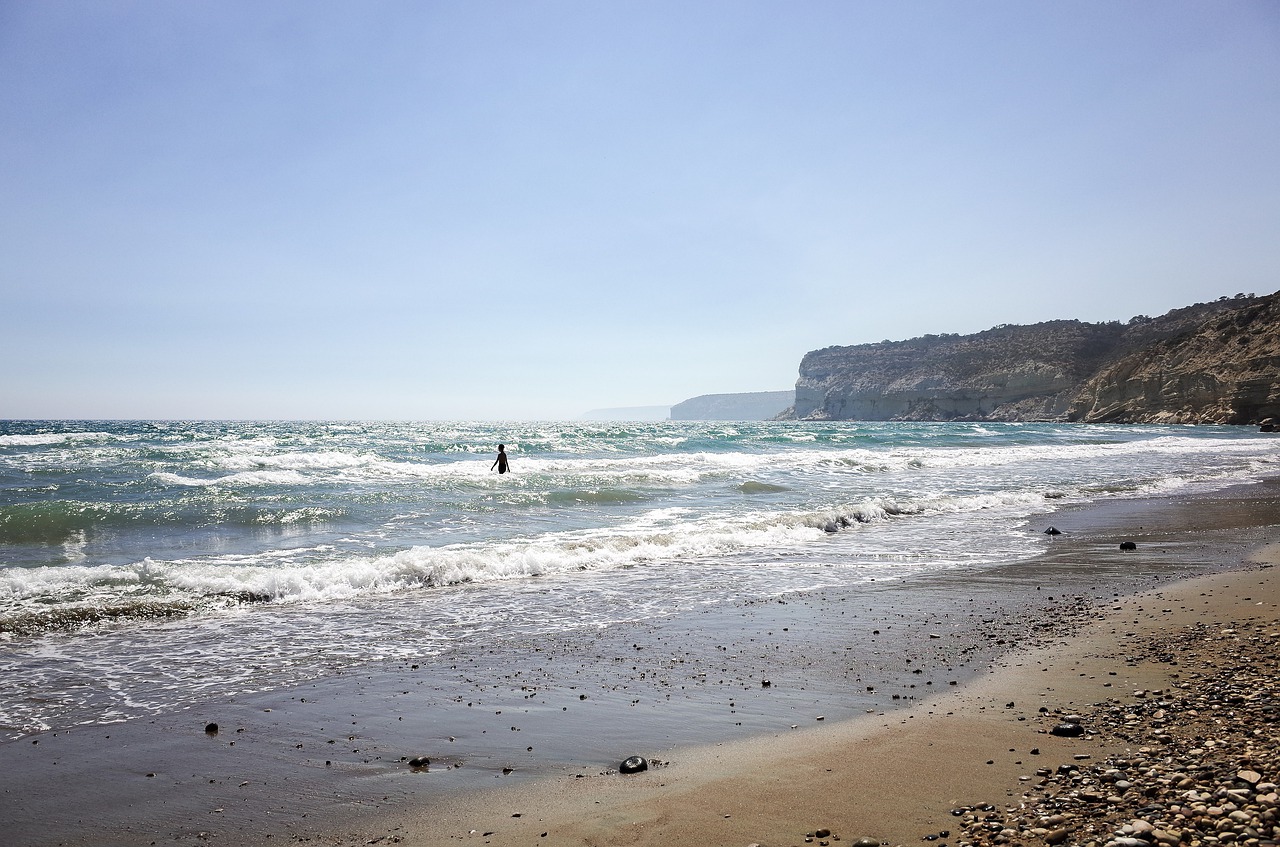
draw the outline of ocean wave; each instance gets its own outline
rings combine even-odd
[[[294,470],[278,471],[265,471],[246,471],[213,478],[193,478],[170,472],[152,472],[147,478],[164,485],[191,487],[231,486],[292,486],[308,484],[311,480],[306,476]]]
[[[160,502],[148,504],[49,500],[0,507],[0,544],[30,544],[63,545],[70,561],[83,557],[87,534],[102,530],[132,527],[259,526],[285,526],[308,522],[323,523],[340,517],[344,510],[334,507],[283,505],[242,505],[217,502]]]
[[[358,467],[378,462],[376,457],[349,454],[339,451],[327,451],[323,452],[298,452],[271,454],[249,453],[237,453],[216,459],[215,464],[228,470],[247,471],[262,469],[303,471],[308,470],[325,470]]]
[[[792,490],[786,486],[755,481],[747,481],[742,483],[738,486],[738,490],[745,494],[758,494],[779,493]]]
[[[689,519],[683,509],[658,509],[616,528],[553,532],[530,538],[436,546],[421,545],[385,555],[360,556],[326,547],[168,561],[145,560],[135,565],[65,566],[0,569],[0,632],[22,633],[41,628],[75,627],[128,617],[132,608],[145,618],[216,608],[239,602],[296,604],[459,585],[622,569],[660,562],[692,564],[704,560],[769,551],[797,553],[835,533],[858,526],[904,518],[1003,508],[1012,516],[1046,508],[1043,496],[1024,491],[955,497],[907,498],[881,497],[821,510],[707,516]]]
[[[111,433],[101,432],[70,432],[66,433],[8,434],[0,435],[0,447],[28,447],[45,446],[90,441],[106,441],[111,440],[115,437]]]

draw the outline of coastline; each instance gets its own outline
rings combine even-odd
[[[1108,844],[1107,824],[1126,825],[1145,808],[1151,815],[1150,791],[1133,790],[1097,798],[1081,816],[1065,815],[1039,795],[1053,792],[1061,773],[1127,757],[1139,760],[1177,749],[1163,717],[1135,728],[1132,711],[1194,687],[1190,679],[1217,665],[1225,638],[1236,662],[1248,662],[1276,676],[1280,605],[1280,542],[1266,541],[1243,555],[1226,550],[1220,535],[1247,528],[1262,529],[1280,522],[1275,500],[1261,509],[1237,509],[1231,497],[1219,492],[1207,498],[1152,498],[1078,509],[1054,517],[1059,525],[1091,531],[1081,551],[1046,555],[1047,560],[1109,557],[1115,546],[1100,539],[1117,536],[1197,549],[1208,559],[1216,547],[1220,570],[1076,607],[1056,622],[1071,632],[1001,654],[988,672],[905,710],[884,711],[795,731],[673,751],[670,761],[645,774],[550,778],[529,785],[449,799],[395,820],[369,837],[423,847],[454,843],[603,845],[736,844],[769,847],[871,839],[882,844],[1080,843]],[[1240,754],[1240,767],[1256,766],[1265,784],[1280,779],[1280,760],[1272,758],[1270,770],[1237,748],[1249,742],[1242,731],[1217,738],[1223,755]],[[1087,733],[1081,738],[1057,737],[1050,730],[1067,716],[1080,716]],[[1108,712],[1124,713],[1119,733]],[[1245,637],[1234,629],[1245,624],[1258,631]]]
[[[803,844],[805,834],[826,827],[847,843],[864,836],[902,845],[948,830],[941,843],[959,843],[952,807],[1015,802],[1037,768],[1112,752],[1101,735],[1082,741],[1046,736],[1038,708],[1076,711],[1130,689],[1165,689],[1167,668],[1123,662],[1125,645],[1174,635],[1180,617],[1143,611],[1151,585],[1168,598],[1207,590],[1217,616],[1233,614],[1232,592],[1262,572],[1244,564],[1245,553],[1274,537],[1280,479],[1201,495],[1110,502],[1053,513],[1064,535],[1035,561],[932,580],[909,611],[889,605],[850,610],[842,597],[820,592],[779,603],[742,603],[659,625],[622,625],[586,645],[513,643],[512,653],[538,656],[536,669],[484,686],[475,665],[424,678],[416,668],[336,677],[299,690],[269,692],[149,721],[81,728],[0,745],[8,776],[0,776],[16,844],[268,844],[285,842],[445,844]],[[528,756],[449,756],[454,737],[439,738],[439,723],[457,718],[458,747],[503,733],[509,750],[531,748]],[[610,770],[634,752],[663,762],[646,774],[623,777]],[[404,760],[419,752],[436,757],[429,772],[411,773]],[[844,667],[849,642],[871,642],[857,668]],[[1250,588],[1274,620],[1276,590],[1268,578],[1265,594]],[[397,700],[426,686],[432,696],[403,708]],[[1138,539],[1137,554],[1117,554],[1118,537]],[[215,737],[199,731],[210,714],[223,724]],[[73,795],[84,817],[69,821],[65,800]],[[1206,612],[1183,600],[1193,622]],[[513,667],[511,656],[493,658],[493,667]]]
[[[1174,733],[1173,699],[1201,691],[1200,679],[1228,662],[1253,664],[1258,675],[1275,681],[1280,615],[1280,543],[1261,549],[1239,570],[1202,576],[1119,599],[1082,630],[1064,641],[1010,653],[995,670],[969,685],[904,711],[859,718],[825,729],[681,751],[670,766],[637,776],[596,778],[577,785],[558,780],[512,792],[458,799],[404,824],[403,844],[425,846],[449,843],[520,844],[688,844],[794,845],[872,839],[880,843],[993,843],[1010,840],[1038,843],[1106,843],[1135,818],[1152,817],[1152,773],[1073,794],[1080,813],[1062,814],[1063,803],[1045,802],[1068,771],[1189,753]],[[1258,739],[1239,725],[1222,728],[1200,746],[1216,747],[1228,779],[1239,770],[1255,769],[1254,782],[1273,792],[1280,742],[1266,726]],[[1078,715],[1087,734],[1074,739],[1050,733],[1068,715]],[[1256,843],[1273,842],[1276,832],[1267,828]],[[1160,843],[1193,843],[1189,833]]]

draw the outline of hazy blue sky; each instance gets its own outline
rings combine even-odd
[[[1280,2],[1253,2],[857,2],[617,2],[115,2],[0,1],[0,417],[569,418],[596,407],[670,404],[698,394],[788,388],[809,349],[1060,318],[1123,320],[1225,295],[1280,289]]]

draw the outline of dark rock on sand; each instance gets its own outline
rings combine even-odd
[[[205,733],[211,736],[218,734],[219,730],[219,725],[215,722],[211,722],[206,725],[205,729]]]
[[[1051,526],[1044,530],[1044,534],[1052,536],[1060,535],[1062,532],[1055,527]]]
[[[1123,551],[1133,551],[1137,549],[1135,542],[1129,541],[1120,542],[1119,549]]]
[[[415,768],[424,768],[430,766],[430,761],[429,757],[422,756],[413,758],[408,761],[409,766]]]
[[[619,769],[620,773],[629,774],[645,771],[648,769],[648,763],[645,758],[638,756],[633,756],[626,759],[620,764]]]
[[[1058,724],[1051,728],[1050,734],[1061,737],[1078,737],[1084,735],[1084,728],[1078,723],[1064,722]]]

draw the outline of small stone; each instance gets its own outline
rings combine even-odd
[[[430,765],[430,761],[429,757],[422,756],[413,758],[408,761],[408,766],[415,768],[425,768]]]
[[[219,731],[219,725],[215,722],[211,722],[205,725],[205,733],[211,736],[216,735]]]
[[[1252,786],[1256,786],[1262,779],[1261,774],[1251,770],[1239,770],[1235,778]]]
[[[1061,737],[1078,737],[1084,735],[1084,729],[1079,723],[1063,722],[1052,727],[1050,734]]]
[[[620,773],[625,774],[630,774],[642,772],[648,770],[648,764],[647,760],[639,756],[633,756],[626,759],[620,764],[619,769]]]

